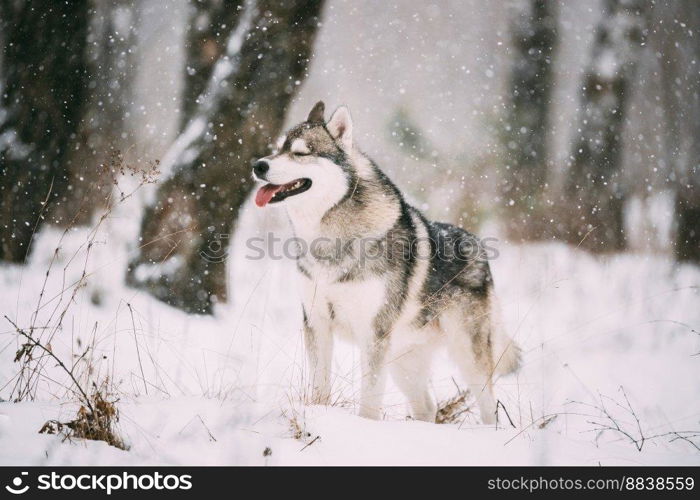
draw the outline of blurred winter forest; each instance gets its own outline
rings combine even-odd
[[[350,105],[356,124],[357,141],[428,215],[476,230],[486,221],[497,221],[508,241],[560,240],[594,252],[663,252],[681,260],[700,261],[700,34],[700,8],[694,0],[591,0],[572,2],[536,0],[509,1],[506,8],[485,8],[477,0],[434,2],[173,0],[113,0],[37,1],[3,0],[0,12],[2,47],[0,66],[0,259],[10,262],[25,262],[33,237],[44,225],[70,226],[90,223],[112,188],[114,170],[153,171],[156,186],[145,199],[140,232],[127,273],[129,283],[189,312],[210,312],[214,302],[226,300],[225,263],[200,259],[218,235],[232,233],[238,210],[253,186],[248,172],[252,160],[266,154],[285,126],[301,120],[315,100]]]
[[[700,3],[696,0],[447,0],[441,1],[287,0],[0,0],[0,357],[0,464],[306,463],[697,464],[700,457],[700,334]],[[472,410],[469,381],[461,379],[444,352],[432,368],[431,391],[440,409],[435,425],[407,420],[400,391],[389,383],[382,423],[353,416],[360,384],[358,350],[340,341],[334,346],[333,401],[329,408],[310,405],[306,392],[302,313],[293,260],[249,259],[245,242],[265,232],[291,238],[288,219],[275,208],[260,209],[251,202],[251,162],[270,153],[286,128],[303,120],[320,99],[328,112],[345,103],[352,113],[354,139],[429,219],[451,222],[491,240],[499,255],[490,262],[505,331],[523,348],[522,370],[496,382],[500,419],[495,427],[483,426]],[[69,444],[84,437],[85,447]]]

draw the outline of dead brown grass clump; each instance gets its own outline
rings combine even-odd
[[[461,422],[465,413],[471,413],[471,405],[467,402],[471,393],[467,390],[459,390],[456,395],[446,400],[439,403],[435,421],[436,424],[449,424]]]
[[[116,430],[116,426],[119,420],[119,413],[115,405],[117,401],[106,398],[96,386],[86,405],[80,405],[76,418],[67,422],[61,422],[57,420],[49,420],[40,429],[39,433],[60,435],[64,437],[64,440],[83,439],[103,441],[110,445],[123,450],[129,449]]]
[[[282,414],[284,418],[286,418],[289,424],[289,428],[292,434],[292,437],[297,440],[304,441],[311,437],[311,434],[306,430],[304,425],[299,421],[298,415],[294,412],[290,415],[285,411],[283,411]]]

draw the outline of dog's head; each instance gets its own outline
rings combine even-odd
[[[270,203],[282,203],[292,206],[302,203],[309,208],[325,212],[339,202],[347,193],[353,175],[349,157],[352,150],[352,122],[348,109],[342,106],[335,111],[327,124],[324,118],[324,102],[318,102],[311,110],[306,120],[288,131],[279,150],[269,156],[259,159],[253,166],[253,176],[256,181],[265,183],[256,193],[255,201],[257,206],[263,207]]]

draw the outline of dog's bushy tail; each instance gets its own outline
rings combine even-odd
[[[496,332],[492,346],[494,358],[495,369],[495,373],[499,375],[507,375],[515,372],[521,367],[521,349],[512,338],[502,333]]]
[[[521,366],[522,353],[520,348],[513,338],[506,334],[503,326],[500,320],[500,311],[496,300],[492,295],[490,303],[492,340],[492,350],[495,368],[494,372],[498,375],[507,375],[516,372]]]

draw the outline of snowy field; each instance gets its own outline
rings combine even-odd
[[[548,244],[521,246],[498,245],[499,256],[491,262],[505,325],[524,350],[522,371],[497,381],[495,394],[502,404],[497,427],[480,425],[476,412],[465,411],[451,423],[439,425],[407,420],[403,397],[389,384],[385,401],[386,412],[383,421],[369,421],[355,416],[359,378],[359,353],[341,344],[335,353],[333,407],[304,405],[304,356],[301,338],[301,310],[296,296],[294,266],[289,260],[248,260],[245,239],[257,233],[289,231],[279,214],[257,211],[249,204],[240,219],[230,262],[232,304],[220,306],[214,317],[187,316],[122,283],[129,249],[125,242],[135,241],[139,218],[128,210],[116,211],[99,230],[86,263],[88,229],[74,230],[62,240],[55,262],[50,263],[61,236],[59,229],[45,229],[35,242],[35,250],[27,267],[0,266],[3,312],[22,329],[34,325],[61,325],[50,341],[51,352],[76,368],[79,379],[102,382],[115,399],[120,415],[118,430],[130,448],[127,452],[96,441],[68,440],[38,432],[46,420],[75,418],[77,400],[66,390],[67,376],[48,359],[31,395],[34,400],[18,403],[0,402],[0,464],[62,465],[67,464],[569,464],[597,465],[700,464],[700,440],[691,436],[700,429],[700,268],[676,265],[661,255],[635,254],[595,257],[562,245]],[[12,361],[22,343],[9,321],[2,317],[0,341],[0,398],[11,400],[20,365]],[[443,355],[436,359],[432,383],[437,400],[452,398],[464,383]],[[41,301],[39,297],[48,268],[50,272]],[[86,268],[85,284],[73,289]]]

